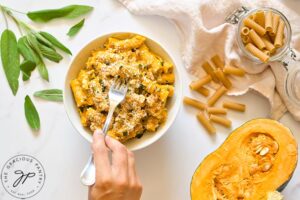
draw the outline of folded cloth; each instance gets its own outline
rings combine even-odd
[[[283,13],[289,19],[293,33],[291,47],[295,49],[297,54],[300,49],[300,16],[277,0],[190,0],[186,1],[178,0],[157,0],[153,1],[145,0],[118,0],[122,3],[134,14],[151,15],[159,15],[171,19],[176,25],[183,41],[182,52],[182,58],[187,69],[191,73],[199,77],[203,77],[205,73],[200,66],[203,61],[208,59],[217,54],[226,59],[225,62],[236,65],[244,69],[248,74],[242,78],[232,78],[234,88],[229,92],[229,95],[240,95],[244,94],[250,90],[255,91],[259,94],[268,99],[271,108],[270,117],[278,120],[288,110],[296,120],[300,122],[300,108],[294,105],[286,95],[284,91],[284,82],[286,71],[280,62],[275,62],[264,64],[256,64],[245,57],[239,48],[236,42],[236,25],[225,22],[225,18],[236,9],[244,6],[248,8],[271,7],[275,8]]]

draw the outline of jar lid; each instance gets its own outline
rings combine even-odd
[[[292,61],[288,63],[288,71],[287,76],[285,82],[285,90],[286,94],[289,98],[295,105],[300,107],[300,62],[292,60]]]

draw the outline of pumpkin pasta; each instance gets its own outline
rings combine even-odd
[[[135,138],[139,138],[146,132],[153,132],[157,130],[161,124],[165,122],[167,118],[167,109],[166,105],[169,98],[173,96],[175,77],[173,71],[173,64],[157,55],[152,52],[145,43],[145,38],[139,35],[126,39],[119,39],[112,37],[108,39],[103,48],[94,51],[87,61],[86,64],[75,79],[71,81],[71,87],[81,119],[82,125],[93,131],[97,129],[102,129],[109,109],[109,99],[108,95],[110,87],[116,78],[126,81],[128,86],[128,90],[125,99],[116,109],[112,120],[111,127],[107,134],[116,139],[122,142]]]

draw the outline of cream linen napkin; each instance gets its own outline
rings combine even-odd
[[[270,118],[278,119],[288,110],[298,122],[300,120],[300,109],[295,107],[289,100],[285,94],[283,85],[286,72],[279,62],[275,62],[268,64],[256,64],[247,59],[240,51],[235,40],[236,36],[236,26],[225,22],[225,18],[236,9],[242,6],[250,8],[265,7],[272,7],[277,9],[283,13],[290,21],[293,33],[292,42],[291,46],[298,51],[300,51],[300,16],[277,0],[181,0],[118,0],[122,3],[134,14],[149,15],[159,15],[170,19],[176,24],[182,39],[182,58],[188,71],[196,76],[201,77],[205,74],[201,67],[201,63],[216,54],[226,58],[226,63],[232,63],[244,68],[247,73],[246,78],[232,78],[234,88],[230,91],[229,95],[241,95],[250,90],[255,91],[268,99],[271,107]]]

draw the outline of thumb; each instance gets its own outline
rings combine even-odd
[[[109,150],[106,145],[103,132],[100,130],[96,130],[93,135],[92,151],[93,151],[94,156],[94,160],[96,167],[96,172],[97,176],[101,175],[101,173],[107,173],[110,167],[110,163],[108,154]]]

